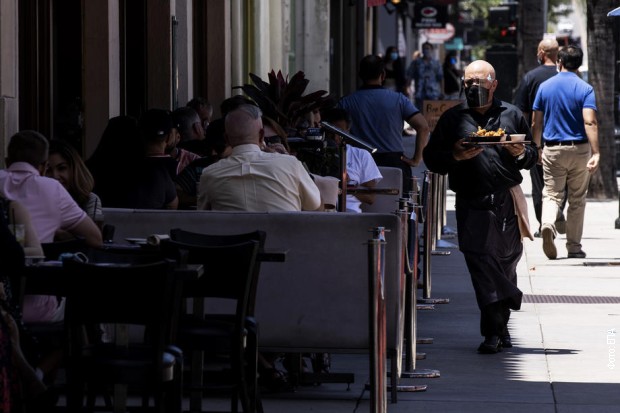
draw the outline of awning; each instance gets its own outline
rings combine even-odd
[[[608,17],[615,16],[620,16],[620,7],[619,7],[610,11],[607,15]]]

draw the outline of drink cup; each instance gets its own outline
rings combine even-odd
[[[16,239],[20,244],[23,248],[25,245],[25,225],[23,224],[11,224],[9,226],[12,232]]]

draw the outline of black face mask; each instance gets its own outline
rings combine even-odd
[[[477,85],[473,85],[465,89],[465,93],[468,106],[472,108],[476,108],[484,106],[488,104],[489,100],[489,89],[484,88]]]

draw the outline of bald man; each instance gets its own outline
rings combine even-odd
[[[534,145],[521,143],[495,145],[472,145],[467,143],[471,135],[481,128],[491,131],[503,129],[509,134],[525,134],[528,143],[532,140],[528,123],[520,110],[511,104],[493,98],[499,81],[492,65],[485,61],[473,61],[465,70],[464,81],[465,102],[446,111],[440,118],[423,153],[426,166],[435,173],[449,174],[449,186],[456,194],[456,213],[459,245],[469,270],[481,315],[480,330],[485,339],[478,348],[479,353],[490,354],[496,353],[504,347],[513,347],[507,326],[511,309],[520,309],[522,293],[518,288],[516,269],[523,250],[521,228],[525,236],[531,237],[527,228],[527,207],[520,186],[522,180],[521,169],[529,169],[537,163],[538,151]]]
[[[264,132],[260,110],[256,105],[243,104],[227,114],[225,120],[225,135],[232,148],[231,155],[209,166],[203,170],[200,180],[198,192],[198,209],[208,209],[224,211],[269,212],[284,211],[317,210],[321,204],[319,190],[312,179],[299,160],[291,155],[263,152],[261,148]]]
[[[531,70],[525,74],[519,86],[515,95],[514,104],[522,111],[524,115],[531,124],[532,116],[532,108],[536,94],[540,84],[554,76],[558,73],[556,65],[558,56],[559,47],[558,43],[554,38],[540,40],[537,51],[537,59],[539,66]],[[542,164],[539,163],[530,169],[530,174],[532,185],[532,199],[535,215],[539,225],[534,237],[540,237],[541,233],[542,215],[542,206],[543,200],[542,193],[544,185]],[[562,212],[567,199],[564,196],[564,201],[560,209],[560,214],[555,223],[559,233],[565,233],[565,218]]]

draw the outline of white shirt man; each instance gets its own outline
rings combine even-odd
[[[292,156],[276,153],[267,153],[262,151],[259,145],[264,133],[262,124],[260,108],[246,104],[228,113],[225,122],[225,131],[229,142],[233,148],[230,156],[215,163],[204,169],[200,180],[198,192],[198,209],[259,212],[317,210],[321,203],[319,190],[299,160]]]

